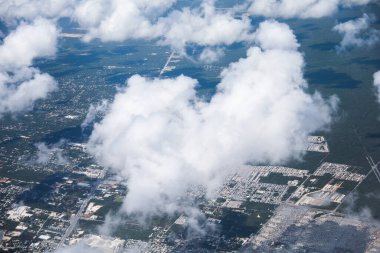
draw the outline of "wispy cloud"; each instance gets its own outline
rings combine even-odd
[[[65,145],[65,142],[66,141],[62,140],[59,142],[49,146],[45,143],[41,142],[34,144],[37,149],[36,157],[35,161],[38,163],[42,164],[46,164],[50,162],[53,162],[62,165],[67,164],[68,162],[67,158],[63,155],[63,150],[62,146]]]
[[[107,100],[103,100],[99,103],[94,105],[95,104],[91,104],[87,114],[84,120],[81,125],[82,129],[83,129],[89,126],[94,123],[94,122],[98,116],[102,116],[106,111],[108,107],[108,102]]]

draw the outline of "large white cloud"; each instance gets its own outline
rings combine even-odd
[[[146,0],[71,0],[67,1],[59,0],[12,0],[0,2],[0,18],[14,24],[19,20],[33,20],[38,17],[42,17],[56,20],[62,17],[69,17],[78,22],[79,26],[87,32],[83,38],[87,42],[95,39],[99,39],[104,42],[121,41],[136,39],[159,40],[164,44],[183,52],[187,44],[192,43],[207,46],[227,45],[241,41],[249,40],[250,21],[247,17],[235,18],[233,11],[226,11],[216,10],[214,0],[203,0],[198,7],[176,10],[170,9],[177,0],[158,0],[154,1]]]
[[[53,23],[44,19],[39,18],[31,23],[23,23],[20,25],[4,39],[3,43],[0,47],[0,116],[6,113],[20,112],[31,108],[36,100],[46,98],[48,94],[56,88],[56,83],[51,76],[47,74],[43,74],[37,69],[30,67],[33,63],[33,59],[41,57],[51,57],[55,55],[58,31]]]
[[[51,22],[45,19],[36,19],[32,24],[24,23],[19,26],[5,38],[3,43],[0,47],[0,68],[8,70],[31,65],[33,60],[38,57],[51,57],[55,55],[56,50],[57,36],[58,32],[56,26]]]
[[[4,19],[8,20],[21,19],[33,20],[38,17],[42,17],[54,19],[61,17],[72,17],[76,19],[83,28],[92,28],[88,38],[100,37],[106,40],[121,40],[120,38],[124,36],[129,37],[140,36],[139,32],[137,28],[146,28],[150,27],[151,23],[161,16],[172,7],[176,0],[157,0],[153,1],[147,0],[69,0],[9,0],[5,1],[0,1],[0,16]],[[251,14],[269,17],[280,17],[289,18],[293,17],[308,18],[318,18],[333,14],[340,6],[344,7],[348,7],[367,4],[374,0],[305,0],[301,1],[295,0],[246,0]],[[123,31],[124,33],[120,35],[112,35],[113,30],[115,32]],[[215,0],[202,0],[203,3],[211,3]]]
[[[261,48],[267,50],[275,49],[292,50],[296,51],[299,46],[296,37],[293,32],[291,32],[286,24],[280,23],[276,23],[272,21],[267,21],[269,22],[264,22],[260,24],[259,29],[255,33],[254,37],[257,43],[258,42]]]
[[[297,51],[298,45],[292,32],[286,25],[271,21],[266,21],[260,25],[255,35],[257,46],[249,49],[246,57],[231,65],[222,72],[222,80],[210,102],[200,101],[196,94],[197,81],[185,76],[169,79],[148,79],[137,75],[130,78],[126,89],[117,94],[104,119],[96,125],[88,143],[89,150],[104,165],[111,168],[120,175],[128,179],[129,191],[125,199],[124,208],[128,213],[137,212],[149,215],[160,211],[167,212],[178,210],[178,198],[183,196],[189,185],[201,184],[209,190],[217,186],[225,173],[237,166],[250,162],[281,163],[291,158],[297,158],[302,155],[307,135],[328,126],[332,119],[331,113],[336,105],[336,99],[326,103],[318,93],[312,95],[305,92],[307,84],[303,78],[303,55]],[[282,36],[268,36],[271,32],[282,30]]]
[[[31,109],[37,100],[46,98],[48,94],[56,89],[56,82],[50,75],[46,74],[41,74],[39,71],[26,69],[16,74],[27,72],[32,75],[27,75],[19,82],[14,82],[13,78],[4,73],[0,73],[0,117],[5,113],[15,113]]]
[[[155,20],[164,11],[171,7],[175,0],[160,0],[156,1],[140,0],[131,0],[127,1],[123,0],[83,0],[75,9],[75,18],[82,27],[87,29],[88,32],[84,39],[88,41],[97,38],[101,39],[103,41],[123,41],[127,39],[149,39],[157,37],[158,35],[152,24]]]
[[[166,15],[165,11],[168,11],[175,1],[171,0],[148,1],[134,0],[129,1],[119,0],[106,1],[104,0],[84,0],[75,8],[75,18],[81,26],[87,29],[87,33],[83,39],[89,41],[93,39],[99,39],[103,41],[123,41],[129,39],[156,39],[160,40],[162,44],[168,45],[179,51],[183,51],[187,44],[191,43],[205,46],[228,45],[241,41],[249,40],[250,21],[247,17],[240,19],[234,18],[233,12],[226,12],[216,11],[213,0],[204,1],[200,7],[191,9],[187,8],[171,11]]]
[[[372,0],[301,0],[248,0],[249,3],[250,1],[249,12],[253,15],[269,17],[294,18],[319,18],[323,17],[328,16],[336,12],[340,6],[350,7],[351,6],[368,4]]]
[[[363,17],[338,24],[334,26],[333,30],[343,35],[343,38],[340,44],[339,49],[345,49],[351,47],[371,46],[379,41],[380,37],[380,32],[370,27],[372,22],[374,21],[374,17],[371,17],[364,13]]]
[[[86,42],[97,38],[105,42],[116,41],[120,42],[131,39],[139,39],[158,40],[163,44],[171,46],[177,51],[184,52],[184,48],[189,44],[196,44],[204,46],[214,46],[229,45],[236,42],[245,41],[250,41],[250,19],[244,15],[240,18],[235,17],[235,8],[224,10],[216,9],[214,0],[202,0],[199,7],[171,10],[176,0],[158,0],[154,1],[144,0],[71,0],[67,1],[59,0],[34,0],[30,1],[24,0],[11,0],[0,2],[0,16],[6,20],[23,19],[32,20],[39,16],[54,19],[62,17],[70,17],[78,22],[81,28],[85,29],[86,33],[83,38]],[[269,17],[284,17],[317,18],[332,14],[341,6],[365,5],[371,0],[305,0],[301,1],[293,0],[248,0],[248,12],[253,15],[257,15]]]
[[[250,30],[251,26],[249,18],[244,16],[240,19],[235,18],[233,12],[217,11],[213,1],[208,0],[203,2],[199,8],[191,9],[186,8],[179,11],[173,11],[166,17],[160,18],[155,27],[162,32],[161,41],[165,44],[170,45],[176,49],[179,50],[183,49],[187,44],[195,44],[204,46],[230,45],[236,42],[247,41],[251,40]]]
[[[16,19],[20,19],[32,21],[39,17],[50,18],[58,18],[64,16],[70,16],[73,10],[76,0],[7,0],[5,1],[0,1],[0,15],[1,19],[12,22]]]

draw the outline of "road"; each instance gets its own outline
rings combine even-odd
[[[380,184],[380,172],[378,170],[378,166],[380,162],[379,161],[376,165],[375,163],[370,155],[367,155],[366,158],[370,165],[370,166],[376,177]]]
[[[107,170],[103,170],[102,173],[99,178],[94,185],[93,185],[87,198],[85,199],[84,200],[75,216],[71,218],[70,222],[70,226],[67,229],[65,233],[62,237],[59,244],[58,243],[57,249],[61,248],[65,242],[66,240],[71,234],[75,228],[78,222],[82,216],[85,209],[91,199],[95,196],[95,192],[98,186],[103,180],[105,176]]]
[[[164,66],[161,70],[159,76],[161,76],[165,71],[165,70],[170,63],[170,62],[173,57],[175,53],[173,50],[172,52],[167,60],[167,61]]]

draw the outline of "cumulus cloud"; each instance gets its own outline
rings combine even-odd
[[[8,0],[6,1],[0,1],[0,17],[4,20],[9,22],[13,22],[18,19],[23,20],[27,20],[32,21],[39,17],[50,18],[58,18],[64,16],[70,16],[73,10],[73,7],[76,1],[74,0]]]
[[[56,83],[50,75],[41,73],[38,69],[30,67],[35,59],[41,57],[51,57],[55,55],[58,32],[54,24],[48,20],[39,18],[31,23],[23,23],[20,25],[4,39],[3,43],[0,47],[0,116],[6,113],[20,112],[31,108],[36,100],[44,98],[56,88]]]
[[[250,4],[248,11],[252,15],[269,17],[282,18],[319,18],[331,15],[337,11],[340,6],[349,7],[357,5],[362,5],[367,4],[372,0],[304,0],[300,1],[296,0],[249,0]]]
[[[26,110],[31,109],[35,101],[46,98],[50,92],[56,89],[56,84],[54,80],[50,75],[46,74],[41,74],[38,70],[34,69],[23,69],[16,73],[16,75],[22,75],[23,78],[21,82],[15,81],[18,78],[11,77],[6,73],[0,73],[0,116],[6,113],[11,113],[20,112]],[[25,71],[28,74],[24,75]]]
[[[103,41],[123,41],[129,39],[141,39],[160,40],[161,44],[168,45],[179,51],[183,51],[187,44],[196,44],[204,46],[227,45],[240,41],[249,40],[249,33],[250,23],[249,18],[235,19],[232,12],[226,12],[216,11],[213,0],[203,1],[200,7],[191,9],[187,8],[180,10],[169,11],[166,16],[166,13],[175,1],[171,0],[149,1],[133,0],[129,1],[117,0],[108,1],[102,0],[93,1],[91,0],[83,0],[75,9],[74,16],[80,26],[84,28],[88,31],[84,38],[85,42],[95,39],[99,39]]]
[[[254,37],[258,46],[249,49],[246,57],[232,64],[222,72],[216,93],[209,102],[202,101],[196,95],[197,80],[184,76],[168,79],[150,79],[135,75],[128,80],[126,89],[116,95],[104,119],[96,125],[88,143],[88,149],[100,162],[128,180],[128,192],[123,207],[127,213],[140,213],[148,216],[160,212],[176,212],[185,201],[179,201],[190,185],[203,185],[209,192],[217,187],[225,174],[235,167],[249,162],[258,163],[281,163],[292,158],[298,158],[302,155],[305,145],[304,141],[311,132],[323,129],[330,124],[337,99],[332,98],[329,102],[324,101],[318,93],[312,94],[306,93],[307,84],[303,77],[303,55],[297,51],[298,45],[289,26],[272,21],[266,21],[260,25]],[[282,30],[282,36],[268,36],[271,32]]]
[[[201,62],[208,63],[212,63],[217,62],[220,58],[224,56],[224,50],[220,48],[212,48],[206,47],[208,48],[203,49],[200,55],[199,54],[199,59]]]
[[[33,20],[40,16],[51,19],[58,19],[62,17],[69,17],[78,22],[79,26],[87,31],[83,40],[88,41],[96,39],[106,42],[113,41],[123,41],[131,39],[139,39],[158,40],[163,44],[168,45],[181,52],[187,45],[192,43],[205,46],[229,45],[236,42],[250,40],[250,19],[244,15],[240,18],[235,17],[236,11],[242,8],[233,8],[229,10],[216,10],[214,0],[202,0],[200,6],[193,8],[185,8],[178,10],[171,9],[177,0],[158,0],[154,1],[144,0],[55,0],[11,0],[0,2],[0,15],[2,19],[10,21],[19,20]],[[306,0],[302,1],[288,0],[248,0],[248,13],[261,16],[290,18],[294,17],[307,18],[317,18],[333,14],[341,6],[351,6],[368,4],[371,0]]]
[[[200,6],[175,10],[171,9],[177,0],[158,0],[154,1],[144,0],[66,0],[12,0],[0,2],[0,15],[2,19],[12,23],[22,20],[33,20],[40,17],[56,20],[62,17],[69,17],[77,22],[86,32],[83,40],[88,42],[95,39],[99,39],[104,42],[118,42],[133,39],[160,40],[162,44],[168,45],[183,53],[186,45],[191,43],[205,46],[228,45],[241,41],[249,40],[250,19],[246,17],[235,19],[233,10],[229,11],[216,10],[214,0],[204,0],[200,2]]]
[[[380,31],[370,28],[371,24],[374,20],[374,18],[364,14],[363,17],[353,20],[338,24],[332,29],[344,36],[340,44],[339,49],[345,49],[351,47],[371,46],[379,41],[380,37]]]
[[[249,18],[244,16],[240,19],[235,18],[233,12],[224,11],[224,12],[217,11],[213,0],[203,1],[203,2],[199,8],[191,9],[186,8],[180,11],[173,11],[166,17],[159,19],[156,25],[158,30],[162,31],[161,43],[171,46],[180,51],[182,49],[188,44],[195,44],[203,46],[232,45],[231,44],[238,42],[251,40],[250,31],[251,26]]]
[[[11,0],[0,3],[0,15],[3,20],[17,23],[17,20],[33,20],[38,17],[42,17],[56,20],[62,17],[69,17],[74,20],[87,32],[82,39],[87,42],[95,39],[99,39],[104,42],[118,42],[133,39],[158,40],[161,44],[170,46],[181,53],[185,52],[185,47],[190,44],[195,44],[207,47],[230,45],[236,42],[250,41],[250,19],[246,16],[235,18],[235,10],[216,10],[214,0],[202,0],[199,6],[175,10],[171,9],[177,0],[159,0],[155,1],[143,0],[72,0],[68,1],[58,0],[49,0],[45,1],[39,0],[28,1],[24,0]]]
[[[156,1],[142,0],[132,0],[128,1],[120,0],[95,0],[82,0],[75,10],[75,18],[81,26],[89,31],[83,39],[87,41],[97,38],[101,39],[103,41],[123,41],[129,39],[150,39],[157,36],[156,31],[152,24],[161,13],[171,7],[175,0],[162,0]]]
[[[277,23],[273,21],[269,21],[261,23],[254,36],[257,43],[258,42],[261,48],[267,50],[277,49],[288,50],[297,50],[299,45],[295,36],[293,32],[291,32],[286,24],[281,23]]]
[[[6,37],[3,44],[0,48],[0,68],[8,71],[13,69],[32,65],[32,60],[38,57],[53,57],[56,51],[57,35],[57,29],[53,23],[45,19],[36,19],[32,24],[25,23],[21,24],[17,29]]]
[[[374,85],[376,89],[376,94],[378,103],[380,104],[380,71],[377,71],[374,75]]]

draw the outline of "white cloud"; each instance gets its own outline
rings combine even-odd
[[[39,18],[32,23],[23,23],[18,26],[16,30],[12,32],[5,38],[3,43],[0,47],[0,116],[6,113],[11,113],[23,111],[31,108],[36,100],[46,98],[48,94],[56,88],[56,83],[52,77],[47,74],[43,74],[37,69],[31,67],[33,59],[41,57],[51,57],[55,55],[58,31],[53,23],[44,19]]]
[[[34,69],[23,69],[18,71],[16,75],[20,75],[22,73],[27,72],[31,75],[25,75],[20,82],[14,82],[14,79],[5,73],[0,73],[0,117],[5,113],[14,113],[23,111],[31,109],[35,101],[46,98],[48,94],[56,89],[56,83],[50,75],[46,74],[41,74],[38,70]]]
[[[170,9],[177,0],[158,0],[154,1],[148,0],[61,0],[12,0],[0,2],[0,15],[2,19],[12,23],[17,23],[17,20],[33,20],[38,17],[42,17],[56,20],[62,17],[69,17],[78,22],[79,26],[87,31],[82,40],[87,41],[98,39],[104,42],[123,41],[133,39],[160,40],[162,44],[168,45],[182,52],[187,44],[195,44],[206,46],[229,45],[236,42],[249,40],[250,21],[247,17],[235,18],[233,11],[217,11],[214,5],[214,0],[203,0],[200,6],[191,9],[187,8],[176,10]]]
[[[89,0],[83,0],[75,9],[75,18],[82,27],[87,29],[87,33],[84,38],[86,42],[97,38],[103,41],[122,41],[130,39],[143,39],[160,40],[161,44],[168,45],[179,51],[183,51],[187,44],[195,44],[206,46],[229,45],[236,42],[249,40],[250,20],[246,17],[237,20],[232,12],[224,12],[216,11],[213,1],[208,0],[203,2],[199,8],[176,10],[166,13],[175,1],[171,0],[149,1],[133,0],[129,1],[117,0],[108,1],[102,0],[91,1]]]
[[[128,1],[120,0],[113,0],[109,1],[103,0],[83,0],[75,9],[75,18],[82,27],[87,29],[89,31],[84,38],[87,41],[97,38],[101,39],[103,41],[123,41],[129,39],[151,39],[158,36],[157,32],[152,23],[165,11],[170,8],[175,1],[173,0],[160,0],[156,1],[140,0],[132,0]]]
[[[86,0],[81,2],[76,6],[74,16],[76,20],[79,24],[82,27],[89,28],[99,26],[103,18],[104,19],[105,19],[107,6],[105,1],[99,0],[87,1]]]
[[[240,19],[234,18],[234,12],[223,12],[217,11],[214,5],[214,1],[204,1],[200,7],[201,8],[190,9],[186,8],[180,11],[173,11],[166,17],[160,18],[156,25],[157,29],[161,31],[161,42],[171,46],[180,51],[188,44],[195,44],[203,46],[208,46],[229,45],[238,42],[251,40],[250,32],[251,26],[249,18],[244,16]]]
[[[376,89],[377,100],[380,105],[380,71],[377,71],[374,75],[374,85]]]
[[[343,35],[343,39],[340,43],[339,49],[345,49],[351,47],[371,46],[379,41],[380,37],[380,31],[370,28],[371,23],[375,20],[366,14],[364,14],[363,17],[353,20],[348,21],[334,26],[333,30]]]
[[[70,16],[72,12],[73,7],[76,1],[74,0],[7,0],[5,1],[0,1],[0,17],[7,21],[12,22],[16,19],[20,19],[32,21],[38,17],[51,18],[58,18],[64,16]]]
[[[269,21],[261,23],[254,36],[257,43],[259,43],[261,48],[267,50],[275,49],[292,50],[296,50],[299,46],[296,37],[287,25],[282,23],[278,23],[272,20],[273,21]]]
[[[199,57],[199,59],[201,62],[208,63],[212,63],[217,62],[220,58],[224,56],[224,50],[220,48],[212,48],[208,47],[204,49],[203,49]]]
[[[78,22],[87,32],[83,39],[87,41],[98,39],[106,42],[113,41],[124,41],[130,39],[158,39],[163,43],[183,52],[185,46],[192,43],[205,46],[229,45],[236,42],[250,40],[250,21],[248,17],[235,18],[236,7],[228,11],[215,10],[214,0],[203,0],[200,7],[192,8],[185,8],[181,10],[170,10],[176,0],[159,0],[153,1],[143,0],[33,0],[11,0],[0,2],[0,16],[7,21],[21,20],[33,20],[39,17],[54,19],[62,17],[70,17]],[[253,15],[257,15],[269,17],[281,17],[290,18],[294,17],[307,18],[318,18],[332,14],[341,6],[347,7],[367,4],[371,0],[305,0],[301,1],[293,0],[248,0],[248,12]]]
[[[280,18],[319,18],[331,15],[337,11],[340,6],[349,7],[357,5],[363,5],[368,3],[372,0],[301,0],[248,0],[250,4],[248,11],[252,15],[269,17]]]
[[[315,131],[323,129],[329,125],[332,119],[331,115],[336,105],[336,99],[325,102],[318,93],[311,95],[305,92],[307,84],[303,77],[303,56],[297,50],[297,44],[291,31],[286,25],[271,21],[266,21],[260,25],[255,37],[259,46],[250,48],[246,57],[231,65],[222,72],[222,79],[217,88],[217,92],[209,102],[200,101],[196,94],[197,81],[183,75],[172,79],[148,79],[137,75],[130,78],[126,89],[116,95],[104,119],[96,125],[88,143],[88,149],[100,162],[128,180],[128,192],[123,207],[126,212],[131,213],[135,212],[149,215],[159,212],[171,212],[177,210],[183,201],[178,201],[178,197],[183,197],[189,185],[204,185],[210,191],[218,186],[224,174],[235,167],[248,162],[261,163],[281,163],[291,158],[298,158],[303,154],[306,136]],[[282,36],[277,36],[273,39],[265,33],[282,30]]]
[[[50,57],[55,56],[58,32],[55,24],[45,19],[36,19],[32,24],[24,23],[18,26],[16,30],[12,32],[5,38],[3,43],[0,47],[0,68],[3,70],[10,70],[32,65],[33,59],[40,57]]]

